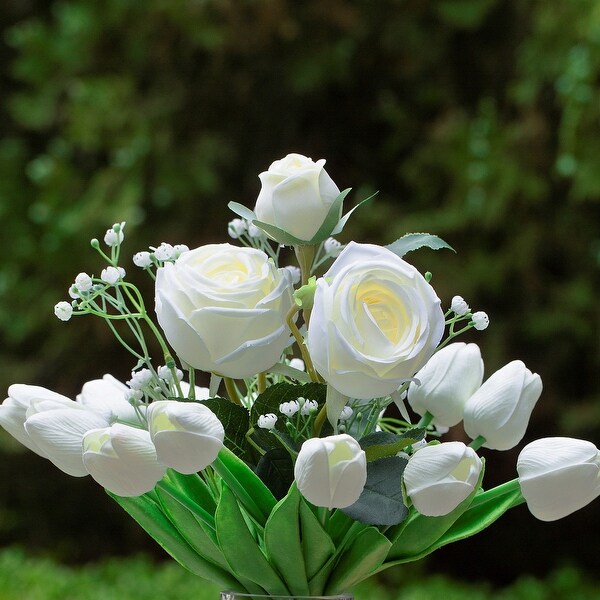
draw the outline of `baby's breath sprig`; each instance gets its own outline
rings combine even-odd
[[[480,311],[472,312],[467,302],[460,296],[453,296],[450,309],[445,314],[445,323],[448,327],[448,334],[445,340],[440,343],[436,349],[438,351],[445,346],[456,337],[473,328],[480,331],[486,329],[489,324],[489,318],[486,312]],[[457,324],[466,322],[466,325],[457,330],[455,328]]]

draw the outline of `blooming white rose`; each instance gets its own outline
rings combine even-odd
[[[322,159],[315,163],[311,159],[299,154],[289,154],[285,158],[273,162],[268,170],[259,175],[262,187],[256,202],[255,211],[257,220],[277,227],[303,241],[311,241],[325,220],[332,204],[341,192],[324,168],[326,160]],[[341,207],[337,218],[341,218]]]
[[[201,247],[183,254],[176,263],[167,263],[156,272],[156,311],[158,319],[168,341],[182,360],[192,367],[234,378],[244,378],[265,370],[274,365],[290,342],[290,335],[285,319],[293,303],[291,282],[287,271],[277,268],[264,252],[255,249],[235,247],[229,244],[215,244]]]
[[[389,395],[419,370],[433,354],[443,334],[445,323],[439,300],[433,289],[416,269],[386,248],[374,245],[351,242],[345,248],[325,275],[318,279],[307,337],[307,345],[315,367],[328,383],[341,393],[353,398],[368,399]]]
[[[465,406],[463,419],[465,432],[473,439],[482,436],[486,440],[483,446],[491,449],[507,450],[517,445],[524,436],[532,411],[542,392],[542,384],[540,376],[531,372],[522,361],[515,360],[495,372],[468,400]]]
[[[304,442],[297,457],[294,472],[295,480],[300,493],[309,501],[315,505],[330,508],[344,508],[356,502],[363,490],[367,478],[366,461],[366,455],[356,440],[347,434],[342,434],[321,438],[311,438]]]
[[[421,448],[412,455],[404,471],[403,478],[406,491],[417,511],[426,516],[441,516],[449,513],[471,494],[477,485],[482,467],[482,462],[474,450],[461,442],[447,442]]]
[[[436,424],[448,427],[454,426],[462,420],[465,403],[481,385],[483,377],[483,363],[479,347],[475,344],[466,344],[461,342],[451,344],[435,353],[415,377],[421,383],[411,382],[408,391],[408,402],[416,413],[422,416],[427,412],[433,415]]]
[[[172,401],[155,401],[148,407],[148,420],[150,436],[155,446],[158,460],[164,464],[183,474],[191,474],[201,470],[214,461],[223,446],[224,434],[224,427],[214,413],[206,406],[197,403]]]
[[[583,440],[561,437],[538,439],[524,447],[519,456],[517,466],[521,491],[531,513],[537,518],[544,521],[553,521],[564,517],[585,506],[600,495],[600,453],[593,443]]]
[[[84,435],[82,443],[84,464],[89,473],[98,483],[111,492],[120,496],[138,496],[152,490],[166,472],[166,466],[158,461],[155,448],[147,431],[115,422],[111,427],[92,429]]]

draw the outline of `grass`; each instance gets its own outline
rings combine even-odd
[[[48,559],[28,557],[23,551],[11,548],[0,551],[0,600],[218,600],[220,589],[190,574],[174,563],[155,564],[145,557],[113,559],[79,567],[70,567],[57,564]],[[595,600],[599,597],[599,583],[589,579],[574,568],[566,567],[553,573],[545,581],[526,576],[505,589],[494,590],[487,584],[468,584],[455,581],[442,576],[432,576],[423,581],[405,581],[396,589],[384,586],[378,581],[365,582],[353,590],[356,600],[386,599],[385,600]]]

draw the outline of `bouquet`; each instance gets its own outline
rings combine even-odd
[[[448,244],[432,234],[408,234],[387,246],[336,241],[353,210],[343,215],[343,202],[350,190],[340,191],[319,161],[292,153],[259,175],[262,185],[254,210],[230,202],[236,216],[227,227],[236,243],[209,244],[196,249],[164,243],[133,255],[133,262],[155,281],[154,314],[121,265],[125,223],[113,224],[104,237],[105,246],[95,239],[90,243],[107,264],[96,277],[81,272],[69,289],[70,300],[57,303],[54,314],[64,322],[81,315],[100,316],[132,358],[132,377],[124,383],[109,375],[86,383],[75,400],[35,385],[13,384],[0,408],[0,424],[19,441],[72,476],[92,476],[180,565],[228,590],[255,595],[312,596],[339,594],[380,570],[419,559],[443,546],[480,532],[511,508],[525,502],[534,516],[550,522],[581,508],[600,494],[600,453],[589,441],[555,437],[537,440],[523,447],[517,462],[517,478],[486,490],[480,447],[503,451],[519,445],[542,389],[541,378],[516,359],[484,379],[484,366],[478,345],[454,340],[469,329],[484,330],[490,321],[483,311],[472,311],[464,299],[455,295],[445,311],[431,284],[431,273],[420,274],[404,257],[419,248],[448,249]],[[469,443],[442,441],[444,433],[462,421]],[[148,349],[157,346],[162,354],[156,362]],[[283,266],[291,257],[293,247],[298,265]],[[209,387],[198,387],[200,371]]]

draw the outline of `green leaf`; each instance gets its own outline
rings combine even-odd
[[[393,543],[387,561],[395,564],[414,560],[429,553],[431,548],[452,526],[469,507],[479,491],[484,472],[483,467],[478,482],[471,494],[452,511],[446,515],[434,517],[426,516],[419,513],[413,508],[409,516],[400,526],[397,530],[387,532]]]
[[[280,573],[292,595],[306,596],[310,594],[306,572],[300,530],[300,519],[299,510],[301,499],[300,494],[295,484],[290,489],[288,495],[277,504],[267,522],[265,528],[264,537],[266,552],[270,562]]]
[[[364,437],[359,440],[360,446],[366,452],[367,461],[373,461],[385,457],[394,456],[405,448],[422,440],[425,436],[426,428],[414,428],[400,434],[394,434],[390,432],[375,432]]]
[[[255,213],[251,210],[245,206],[239,203],[235,202],[229,202],[228,205],[229,209],[240,217],[249,221],[253,221],[256,217]]]
[[[409,252],[416,250],[422,247],[427,247],[434,250],[443,249],[449,249],[455,252],[453,248],[443,240],[437,236],[425,233],[408,233],[394,242],[385,247],[401,258]]]
[[[236,497],[227,484],[223,481],[221,495],[215,515],[216,528],[219,545],[231,569],[236,575],[247,579],[262,587],[269,595],[289,595],[289,591],[279,577],[264,555],[249,529],[238,504]]]
[[[338,224],[340,220],[343,202],[345,198],[351,190],[351,187],[342,191],[336,198],[330,206],[327,216],[318,230],[308,244],[314,245],[318,244],[330,237]]]
[[[288,451],[283,448],[272,448],[265,453],[260,459],[256,468],[256,473],[278,500],[284,497],[289,491],[294,479],[294,465],[291,457]]]
[[[243,460],[249,460],[251,456],[246,435],[250,427],[250,420],[249,411],[244,407],[234,403],[226,399],[218,397],[200,401],[200,403],[206,406],[213,411],[224,427],[225,433],[224,445],[228,448]]]
[[[345,514],[358,521],[373,525],[396,525],[406,518],[408,510],[403,501],[401,477],[408,460],[404,458],[394,456],[380,459],[367,464],[367,480],[364,488],[358,500],[353,504],[342,510]]]
[[[228,449],[223,447],[212,465],[213,467],[232,491],[245,509],[256,522],[263,527],[276,503],[276,499],[270,491],[251,468]]]
[[[335,545],[339,545],[355,521],[344,513],[342,509],[335,509],[327,522],[327,531]]]
[[[186,475],[178,472],[173,469],[167,469],[167,477],[169,481],[213,516],[216,509],[216,503],[207,485],[199,474],[194,474]]]
[[[345,215],[341,218],[329,235],[333,236],[341,233],[353,212],[365,203],[372,199],[378,192],[376,192],[367,198],[361,201],[354,207]],[[351,190],[346,190],[347,192]]]
[[[116,502],[152,537],[180,564],[194,574],[214,582],[226,589],[238,589],[238,587],[244,587],[234,576],[198,555],[189,545],[165,515],[157,504],[147,495],[135,497],[123,497],[117,496],[107,491],[108,495]]]
[[[353,540],[348,549],[344,552],[332,573],[325,590],[325,594],[334,595],[343,592],[369,576],[381,566],[387,555],[392,543],[377,529],[373,527],[368,527],[359,533]]]
[[[307,241],[299,239],[280,228],[274,225],[260,221],[255,219],[251,222],[258,227],[279,243],[288,246],[300,246],[310,244]]]

